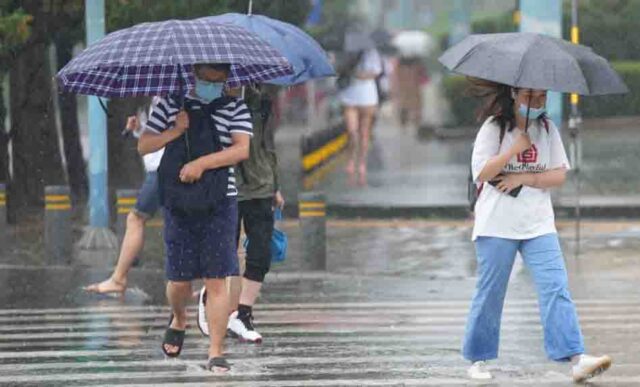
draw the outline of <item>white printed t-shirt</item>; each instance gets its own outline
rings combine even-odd
[[[556,232],[555,219],[551,199],[550,190],[524,186],[517,198],[501,192],[496,188],[485,182],[475,207],[475,221],[472,238],[474,242],[478,236],[493,237],[520,240],[525,240]],[[502,170],[506,173],[519,173],[532,172],[537,173],[560,168],[571,169],[560,135],[552,120],[548,120],[548,132],[544,125],[535,120],[529,127],[528,132],[533,145],[530,149],[512,158]],[[517,128],[505,132],[503,140],[500,145],[500,128],[497,122],[493,122],[493,117],[489,117],[479,130],[474,145],[472,159],[473,180],[477,182],[478,177],[488,160],[497,155],[506,152],[513,144],[517,135],[521,130]]]

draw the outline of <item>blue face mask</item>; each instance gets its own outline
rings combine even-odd
[[[221,97],[224,87],[224,83],[216,83],[204,81],[196,78],[195,91],[197,96],[208,103],[216,99]]]
[[[537,119],[541,117],[546,111],[545,107],[541,107],[543,108],[529,108],[529,112],[528,117],[530,119]],[[519,108],[519,112],[521,116],[526,118],[527,116],[527,105],[523,104],[520,104]]]

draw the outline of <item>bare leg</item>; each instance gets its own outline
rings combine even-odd
[[[128,273],[132,266],[136,258],[143,249],[144,241],[144,236],[146,219],[132,211],[127,218],[126,229],[116,267],[111,277],[102,282],[93,284],[85,287],[86,291],[104,294],[105,293],[122,293],[126,290]]]
[[[260,294],[261,286],[262,288],[262,283],[250,280],[243,278],[242,281],[242,291],[240,296],[239,303],[243,305],[252,306],[254,305],[257,299]]]
[[[239,305],[241,296],[243,283],[242,282],[242,277],[246,268],[246,252],[243,246],[239,246],[238,250],[239,270],[239,276],[228,277],[229,285],[229,292],[230,306],[229,314],[237,310]],[[244,235],[244,231],[242,229],[242,235]]]
[[[229,278],[230,282],[229,292],[229,296],[230,301],[229,308],[230,313],[238,309],[238,306],[240,302],[242,291],[243,293],[243,285],[242,281],[243,281],[242,277],[235,276]]]
[[[358,144],[358,109],[354,107],[344,107],[344,117],[349,137],[349,159],[345,170],[349,175],[350,180],[355,179],[356,163]]]
[[[359,129],[360,143],[360,147],[358,157],[360,179],[358,183],[362,186],[367,185],[367,159],[370,141],[370,136],[376,112],[376,107],[368,107],[360,109],[360,125]]]
[[[224,351],[223,346],[228,324],[229,298],[225,279],[205,279],[205,284],[207,292],[206,313],[208,317],[208,322],[210,334],[210,339],[209,358],[218,357],[223,356]]]
[[[166,293],[168,301],[172,309],[173,315],[173,320],[170,327],[178,330],[182,330],[186,329],[187,321],[186,306],[191,294],[191,281],[168,281],[166,289]],[[178,351],[178,347],[166,344],[164,349],[169,353],[175,353]]]

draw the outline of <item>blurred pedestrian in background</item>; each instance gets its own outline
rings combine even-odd
[[[423,88],[428,82],[427,70],[422,58],[418,57],[404,57],[402,56],[397,59],[397,63],[395,67],[393,94],[397,117],[404,128],[410,123],[417,127],[422,123],[422,115],[423,103],[422,92]]]
[[[346,171],[352,184],[356,182],[361,186],[365,186],[367,182],[367,158],[372,128],[379,103],[379,92],[376,81],[383,71],[383,63],[379,52],[373,47],[349,54],[352,58],[339,68],[339,99],[343,106],[343,112],[345,123],[350,139],[350,146],[349,157],[346,167]]]
[[[422,30],[407,30],[400,32],[394,36],[391,43],[396,50],[397,58],[394,74],[394,80],[393,95],[398,119],[404,128],[410,123],[417,127],[422,124],[423,92],[429,81],[427,70],[425,62],[435,47],[435,42],[433,38]]]

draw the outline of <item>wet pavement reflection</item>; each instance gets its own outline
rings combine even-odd
[[[246,345],[227,338],[228,353],[234,367],[229,375],[214,375],[204,370],[208,343],[195,326],[195,306],[190,307],[190,320],[184,352],[178,360],[165,360],[159,345],[169,314],[164,297],[164,283],[161,257],[146,253],[142,267],[133,269],[125,297],[96,296],[84,293],[80,287],[108,275],[108,269],[6,264],[0,268],[0,277],[6,288],[0,295],[0,384],[51,385],[199,385],[212,383],[225,386],[466,385],[465,364],[459,353],[468,305],[475,283],[475,259],[469,238],[471,223],[462,221],[356,221],[335,220],[329,221],[328,244],[329,268],[328,272],[308,272],[300,243],[300,231],[294,221],[284,223],[291,240],[289,261],[274,268],[255,313],[257,326],[266,339],[262,346]],[[583,223],[582,256],[573,258],[573,223],[560,222],[572,290],[590,352],[607,352],[615,359],[615,367],[595,385],[611,386],[640,385],[639,348],[628,344],[640,341],[640,290],[637,286],[640,236],[640,225],[633,222],[600,222]],[[488,385],[571,386],[567,364],[552,363],[545,358],[533,285],[521,262],[513,271],[503,322],[500,361],[491,365],[497,378]]]

